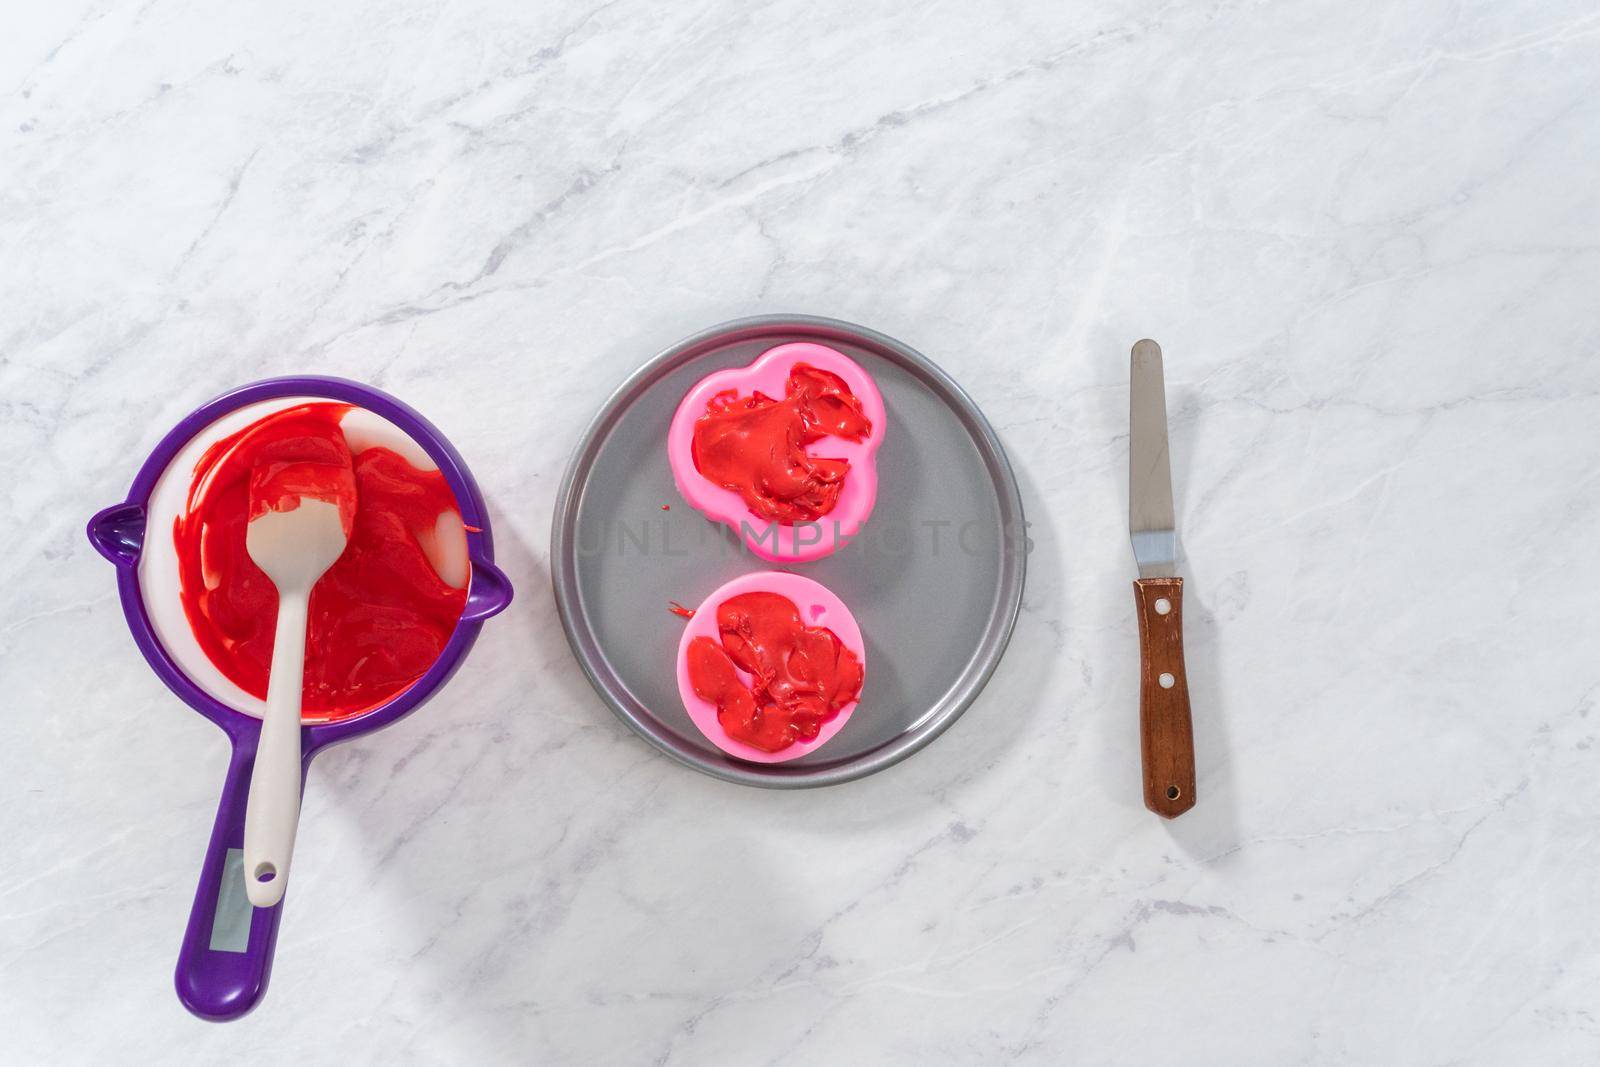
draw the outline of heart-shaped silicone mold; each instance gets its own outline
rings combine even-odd
[[[875,503],[877,486],[876,453],[885,433],[886,419],[882,398],[870,376],[859,365],[839,351],[819,344],[798,341],[769,349],[748,366],[715,372],[698,382],[686,395],[674,415],[668,434],[668,456],[675,483],[687,502],[712,520],[729,526],[754,555],[770,562],[791,563],[820,559],[848,542],[866,522]],[[733,389],[742,398],[757,392],[776,399],[785,398],[790,371],[797,364],[807,364],[841,378],[858,400],[871,429],[860,442],[830,435],[806,447],[809,455],[847,460],[849,468],[833,508],[816,521],[790,524],[755,515],[738,493],[706,478],[695,466],[693,448],[695,428],[713,397]]]
[[[677,655],[677,678],[681,698],[689,716],[701,733],[721,750],[740,759],[761,763],[781,763],[813,753],[842,729],[860,703],[856,700],[842,707],[834,717],[823,724],[812,741],[798,741],[777,752],[769,752],[730,737],[718,719],[717,705],[697,695],[689,677],[688,654],[691,643],[700,636],[719,641],[717,610],[726,600],[750,592],[773,592],[790,600],[798,609],[803,626],[830,630],[844,647],[854,653],[861,665],[864,691],[867,664],[863,636],[851,612],[838,597],[820,583],[798,575],[773,571],[746,574],[719,587],[701,603],[685,627]],[[749,685],[751,676],[737,670],[740,680]]]

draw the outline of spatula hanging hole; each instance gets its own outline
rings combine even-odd
[[[1169,599],[1163,597],[1155,600],[1154,605],[1154,609],[1158,615],[1166,615],[1170,613],[1171,609],[1171,603]]]
[[[1181,789],[1176,785],[1170,785],[1165,792],[1168,800],[1177,800],[1181,795]]]
[[[1158,681],[1161,687],[1165,689],[1171,689],[1175,684],[1175,678],[1172,673],[1164,672],[1159,675]]]
[[[276,876],[275,866],[269,862],[263,862],[256,867],[254,874],[257,881],[261,883],[270,883]]]

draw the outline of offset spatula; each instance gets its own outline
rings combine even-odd
[[[1169,459],[1162,352],[1154,340],[1137,341],[1131,355],[1130,458],[1129,526],[1139,577],[1134,584],[1141,657],[1140,720],[1145,806],[1169,820],[1195,806],[1195,766],[1192,727],[1182,643],[1182,578],[1176,575],[1176,534]]]

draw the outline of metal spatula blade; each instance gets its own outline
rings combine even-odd
[[[1156,342],[1146,339],[1135,343],[1131,358],[1129,529],[1140,577],[1168,577],[1176,574],[1176,536],[1169,454],[1162,351]]]

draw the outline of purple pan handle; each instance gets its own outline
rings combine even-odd
[[[284,901],[265,909],[251,907],[245,895],[242,858],[246,803],[260,727],[253,719],[234,739],[228,770],[175,972],[175,986],[180,1001],[197,1016],[212,1021],[228,1021],[244,1015],[255,1006],[267,990]],[[303,757],[302,784],[313,754],[308,750]]]

